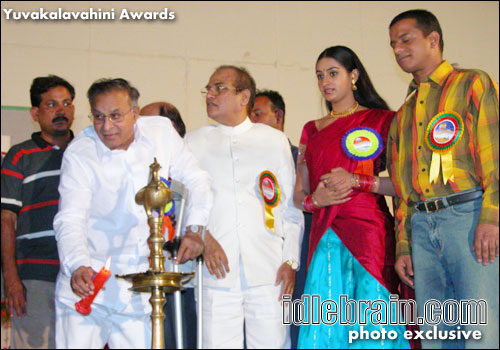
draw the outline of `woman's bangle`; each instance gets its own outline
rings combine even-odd
[[[373,191],[376,187],[376,177],[367,175],[357,174],[358,181],[359,185],[357,188],[362,191],[367,192],[373,192]]]
[[[314,209],[314,205],[312,202],[312,195],[308,195],[304,198],[303,202],[303,206],[305,211],[310,212],[312,212]]]
[[[305,211],[312,212],[315,210],[319,209],[320,207],[317,201],[314,199],[312,194],[310,194],[305,197],[303,201],[303,206]]]
[[[351,174],[351,187],[357,189],[361,186],[360,185],[359,178],[357,174]]]
[[[319,209],[321,207],[317,201],[314,197],[314,192],[312,195],[311,193],[311,198],[312,202],[316,208],[317,209]]]

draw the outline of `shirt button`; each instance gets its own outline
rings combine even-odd
[[[425,172],[427,170],[424,168],[423,167],[422,172]]]
[[[236,178],[238,179],[235,179],[235,182],[238,183],[240,182],[240,179]]]
[[[234,144],[237,144],[237,140],[232,140],[233,145]]]
[[[424,124],[421,122],[419,122],[419,126],[422,126]]]
[[[423,146],[418,146],[419,151],[422,147]]]
[[[425,192],[428,193],[429,191],[429,189],[426,189]]]
[[[424,101],[422,100],[421,99],[420,104],[424,104]]]

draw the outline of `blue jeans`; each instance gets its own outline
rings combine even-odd
[[[415,286],[418,316],[424,316],[424,303],[430,299],[435,299],[442,303],[447,300],[485,300],[487,304],[487,325],[463,325],[447,326],[441,322],[438,326],[439,330],[450,330],[460,327],[460,331],[479,330],[482,335],[480,340],[469,339],[449,340],[422,340],[422,348],[499,348],[499,258],[485,266],[477,262],[475,255],[472,250],[475,229],[477,225],[482,203],[482,198],[476,200],[452,206],[433,213],[417,212],[411,217],[412,258],[415,276]],[[425,324],[420,326],[421,331],[433,330],[432,326]]]

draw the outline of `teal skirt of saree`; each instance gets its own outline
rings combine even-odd
[[[363,349],[367,348],[374,349],[410,349],[409,341],[404,338],[405,325],[391,324],[391,320],[396,320],[395,309],[391,311],[390,302],[390,292],[379,282],[362,266],[345,246],[332,229],[328,228],[316,248],[309,267],[304,293],[304,298],[311,298],[318,302],[304,303],[305,307],[304,322],[300,327],[298,343],[298,349]],[[338,307],[329,310],[336,310],[336,322],[332,322],[331,318],[326,322],[326,306],[322,308],[317,305],[325,301],[333,301]]]

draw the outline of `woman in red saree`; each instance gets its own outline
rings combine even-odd
[[[310,237],[309,266],[304,295],[319,295],[320,303],[326,301],[337,303],[338,318],[333,322],[308,325],[307,323],[319,318],[322,308],[306,308],[306,324],[301,324],[298,343],[298,348],[409,348],[409,343],[403,336],[405,329],[402,325],[381,325],[385,321],[389,322],[396,313],[389,308],[390,294],[397,294],[398,280],[393,268],[395,252],[394,222],[382,194],[390,195],[394,193],[390,179],[376,177],[385,167],[385,146],[390,125],[394,116],[383,99],[376,92],[363,66],[354,52],[342,45],[326,49],[320,55],[315,66],[319,89],[326,101],[330,113],[322,119],[310,121],[304,127],[299,148],[299,154],[294,202],[298,207],[313,212],[313,217]],[[366,316],[352,318],[353,314],[342,314],[341,295],[348,300],[378,302],[382,307],[387,306],[380,314],[386,316],[380,321],[372,319],[373,312],[360,304],[357,311]],[[393,336],[367,340],[353,340],[352,330],[353,331],[388,332]]]

